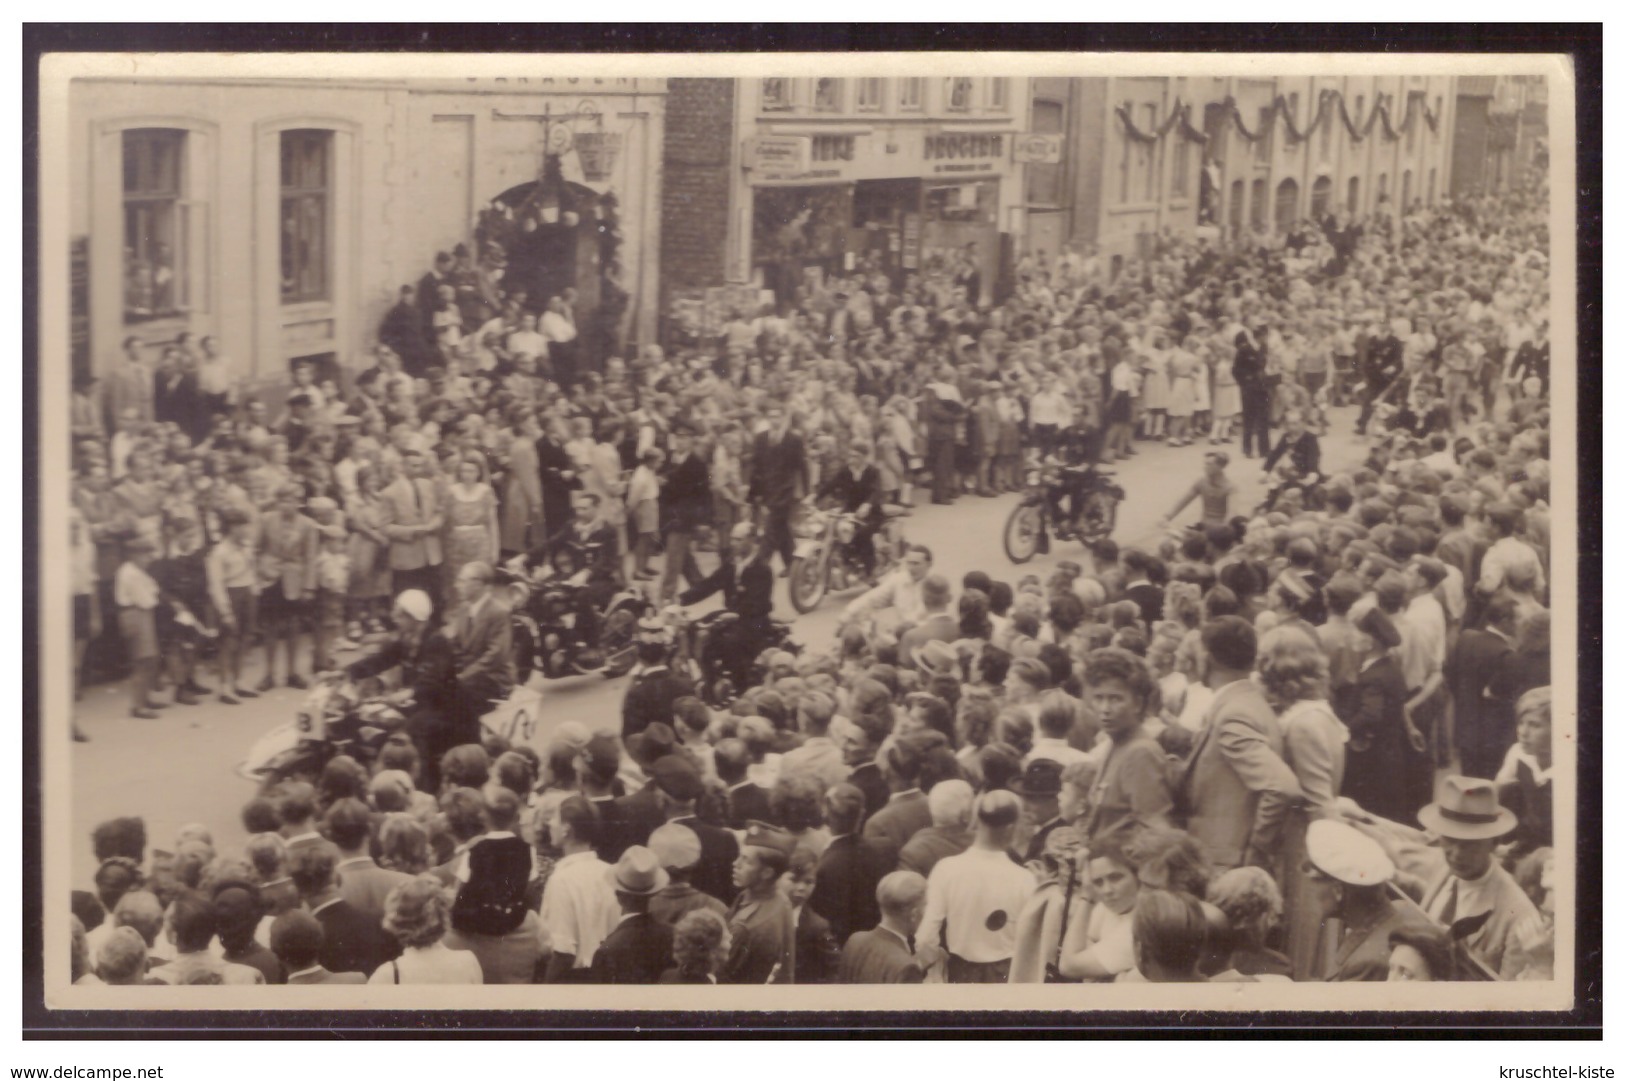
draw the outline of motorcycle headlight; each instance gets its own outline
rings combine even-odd
[[[844,544],[850,543],[856,535],[856,525],[850,520],[844,520],[840,522],[837,531],[837,536],[840,542]]]
[[[1040,471],[1036,470],[1028,470],[1026,477],[1026,483],[1030,486],[1034,486],[1040,483],[1041,477]]]

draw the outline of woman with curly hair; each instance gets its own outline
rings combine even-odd
[[[1145,727],[1159,700],[1155,681],[1144,660],[1124,650],[1110,647],[1090,652],[1083,673],[1089,704],[1109,743],[1091,798],[1092,813],[1086,828],[1091,841],[1122,829],[1166,826],[1174,803],[1163,752]]]
[[[369,980],[369,984],[482,984],[483,976],[479,960],[472,952],[448,949],[442,940],[450,925],[450,898],[437,878],[424,874],[394,887],[385,900],[383,927],[400,941],[404,951],[401,956],[387,965],[380,965]]]
[[[1209,887],[1208,898],[1225,917],[1228,927],[1222,936],[1229,948],[1228,971],[1255,980],[1291,982],[1292,964],[1285,955],[1267,947],[1264,943],[1283,915],[1283,900],[1274,879],[1262,868],[1248,866],[1235,868],[1221,874]]]
[[[798,842],[821,855],[831,840],[830,831],[824,826],[822,806],[824,787],[817,777],[807,773],[794,773],[778,780],[771,790],[769,800],[772,821],[792,834]]]
[[[730,932],[723,917],[708,909],[697,909],[683,916],[674,927],[672,949],[675,965],[660,976],[659,984],[717,984],[717,974],[728,958],[732,945]]]
[[[430,868],[430,853],[428,832],[416,818],[404,811],[386,814],[379,826],[377,841],[378,851],[377,862],[379,866],[413,875],[422,874]]]
[[[1307,805],[1292,814],[1283,832],[1280,883],[1287,904],[1286,951],[1297,973],[1324,971],[1319,962],[1323,948],[1319,917],[1313,900],[1315,887],[1302,870],[1306,857],[1305,839],[1309,820],[1332,816],[1344,779],[1348,730],[1328,705],[1328,662],[1317,641],[1297,626],[1282,626],[1263,636],[1257,662],[1258,681],[1269,704],[1275,709],[1283,738],[1282,757],[1296,777]]]
[[[1084,854],[1083,879],[1087,901],[1073,915],[1060,951],[1058,967],[1061,976],[1072,981],[1108,982],[1134,969],[1133,914],[1139,891],[1138,868],[1119,834],[1096,840]]]

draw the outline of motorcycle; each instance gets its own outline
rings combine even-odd
[[[352,682],[336,678],[318,679],[301,702],[294,721],[277,726],[258,738],[236,770],[240,776],[260,783],[262,793],[290,780],[316,783],[328,761],[345,754],[369,769],[389,736],[404,725],[402,706],[407,699],[400,694],[364,697]]]
[[[687,677],[703,700],[713,708],[726,709],[744,690],[761,682],[764,676],[756,659],[769,650],[788,650],[798,654],[802,646],[790,640],[791,624],[774,619],[772,632],[759,644],[753,643],[755,654],[749,673],[732,670],[718,640],[719,634],[739,620],[738,614],[723,608],[692,619],[681,607],[671,606],[662,613],[671,629],[674,647],[671,663],[672,670]]]
[[[811,507],[796,529],[797,544],[789,575],[790,602],[800,614],[816,609],[827,594],[872,584],[851,544],[861,524],[856,515]],[[883,524],[874,536],[875,566],[872,580],[880,580],[901,561],[905,545],[897,520],[912,513],[909,508],[887,503],[881,509]]]
[[[1051,530],[1060,539],[1077,539],[1088,545],[1109,537],[1115,525],[1118,506],[1125,496],[1124,490],[1112,480],[1114,473],[1098,469],[1093,464],[1070,466],[1051,460],[1029,466],[1026,475],[1027,490],[1008,518],[1003,537],[1005,553],[1012,563],[1020,564],[1048,551]],[[1057,509],[1074,489],[1077,493],[1075,514],[1067,521],[1056,520]]]
[[[347,754],[369,770],[390,736],[404,727],[404,712],[413,702],[410,689],[370,696],[361,694],[356,685],[338,675],[318,679],[302,701],[294,721],[277,726],[256,739],[235,772],[246,779],[259,782],[262,795],[289,781],[316,783],[329,760]],[[509,697],[480,719],[485,736],[499,736],[512,746],[535,744],[541,694],[519,685]]]
[[[1314,511],[1322,510],[1325,505],[1325,493],[1322,485],[1323,477],[1318,473],[1304,475],[1297,470],[1288,457],[1284,457],[1266,477],[1266,491],[1263,499],[1254,511],[1255,516],[1266,514],[1273,511],[1278,500],[1288,490],[1295,489],[1299,491],[1304,509]]]
[[[623,587],[601,607],[596,641],[588,641],[578,632],[579,596],[587,584],[587,572],[544,565],[530,570],[511,564],[498,570],[498,586],[506,590],[513,615],[513,643],[516,682],[523,686],[537,670],[546,679],[600,673],[608,679],[624,675],[636,663],[636,622],[652,605],[637,587]]]

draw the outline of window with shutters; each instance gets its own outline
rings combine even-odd
[[[763,78],[761,84],[762,110],[767,111],[787,111],[795,108],[795,80],[788,78]]]
[[[949,111],[960,112],[970,111],[973,103],[974,87],[974,79],[967,77],[951,77],[946,79],[944,108]]]
[[[281,297],[285,305],[330,299],[330,283],[333,137],[331,131],[298,129],[281,132],[281,217],[280,240]]]
[[[987,107],[989,111],[998,112],[1004,112],[1008,110],[1009,100],[1009,78],[1000,77],[987,79]]]
[[[924,89],[925,79],[921,77],[906,77],[899,80],[898,108],[902,111],[919,111],[923,109]]]

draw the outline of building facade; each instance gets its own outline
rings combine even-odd
[[[1455,96],[1457,104],[1452,162],[1451,194],[1503,190],[1519,182],[1533,167],[1544,167],[1548,158],[1547,89],[1544,76],[1470,76],[1456,80]]]
[[[1425,76],[1235,77],[1139,76],[1073,79],[1066,199],[1070,199],[1070,241],[1095,245],[1112,266],[1146,253],[1157,234],[1276,234],[1300,220],[1332,213],[1343,219],[1434,202],[1448,193],[1456,102],[1451,78]]]
[[[665,135],[665,204],[670,232],[662,250],[663,310],[675,326],[689,326],[703,311],[708,325],[724,306],[788,299],[799,285],[867,267],[885,273],[898,283],[959,253],[971,252],[980,272],[983,304],[992,301],[1007,279],[1019,238],[1029,232],[1028,159],[1059,163],[1063,136],[1058,130],[1032,143],[1032,98],[1026,78],[925,77],[669,79],[671,108]]]
[[[79,79],[70,92],[76,367],[95,371],[117,361],[126,336],[160,345],[182,332],[213,336],[250,385],[277,387],[296,359],[341,372],[365,361],[380,321],[404,284],[417,282],[436,255],[462,244],[479,254],[478,231],[535,191],[551,158],[565,209],[542,207],[541,228],[514,229],[505,282],[578,288],[578,321],[592,318],[600,297],[625,292],[609,315],[622,338],[647,340],[654,333],[660,218],[658,172],[664,117],[665,79],[557,79],[535,78],[422,81]]]

